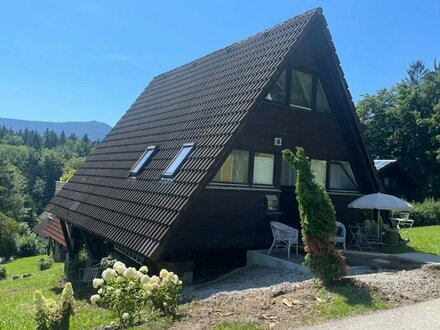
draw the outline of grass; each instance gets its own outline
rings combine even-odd
[[[215,326],[213,330],[264,330],[263,326],[257,323],[253,322],[239,322],[223,321]]]
[[[340,283],[327,287],[320,288],[316,294],[316,303],[311,313],[304,317],[305,323],[318,323],[322,321],[338,318],[350,315],[366,313],[367,312],[389,308],[389,304],[381,297],[372,291],[366,286],[357,282],[353,279],[345,279]]]
[[[416,227],[408,230],[410,241],[408,244],[402,244],[396,247],[387,247],[384,252],[391,253],[421,252],[433,254],[440,255],[440,225],[436,225],[432,226]],[[406,236],[404,231],[401,231],[401,235],[404,239]]]
[[[0,329],[19,329],[26,330],[35,329],[35,325],[32,302],[34,290],[40,289],[46,298],[50,298],[59,299],[61,288],[60,290],[59,283],[63,276],[63,263],[54,263],[51,269],[44,271],[38,271],[36,265],[40,256],[35,257],[23,258],[1,265],[6,265],[8,278],[4,280],[0,280]],[[92,329],[102,324],[107,324],[111,322],[110,314],[107,310],[93,306],[85,300],[77,300],[76,309],[76,314],[71,320],[71,329]],[[25,273],[30,273],[33,275],[28,278],[20,278],[16,280],[11,279],[11,274],[18,274],[22,275]]]

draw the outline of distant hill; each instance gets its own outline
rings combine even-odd
[[[73,133],[81,138],[86,133],[91,140],[102,140],[110,130],[111,126],[105,123],[96,121],[82,122],[53,122],[33,121],[12,119],[4,118],[0,118],[0,126],[5,126],[16,131],[27,128],[30,130],[35,130],[40,133],[44,133],[46,129],[52,130],[59,134],[64,130],[65,134],[68,136]]]

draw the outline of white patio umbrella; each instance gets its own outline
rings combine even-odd
[[[387,210],[391,210],[410,211],[414,209],[412,205],[401,199],[391,195],[379,193],[372,193],[374,194],[365,195],[355,200],[348,204],[348,208],[366,209],[370,209]],[[378,237],[379,235],[379,225],[378,227]]]
[[[379,193],[375,193],[373,194],[365,195],[351,202],[351,203],[347,206],[351,208],[364,209],[392,210],[409,211],[413,210],[413,206],[401,199],[391,195]]]

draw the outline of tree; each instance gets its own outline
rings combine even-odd
[[[7,259],[12,256],[16,255],[17,249],[14,238],[16,230],[17,224],[13,219],[0,212],[0,257],[7,258]]]
[[[25,179],[14,165],[2,162],[4,163],[0,163],[0,212],[4,213],[4,214],[17,220],[25,220],[29,213],[29,208],[26,207],[25,184]]]
[[[390,88],[382,89],[372,95],[366,95],[357,105],[357,112],[359,116],[361,126],[367,139],[373,158],[390,159],[396,159],[417,182],[421,188],[420,196],[413,196],[419,200],[429,196],[440,198],[440,71],[435,63],[434,70],[427,69],[421,61],[414,61],[408,70],[408,77]]]
[[[283,158],[297,170],[296,185],[296,194],[301,222],[301,231],[304,244],[304,248],[307,253],[305,259],[306,266],[318,277],[326,284],[342,279],[347,273],[347,266],[339,250],[335,249],[334,245],[330,238],[336,234],[336,216],[333,204],[325,190],[318,184],[314,180],[314,176],[311,170],[310,164],[303,148],[297,147],[295,156],[290,150],[282,150]]]

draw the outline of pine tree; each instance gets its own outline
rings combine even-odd
[[[314,181],[314,177],[307,157],[303,148],[297,146],[296,156],[289,150],[283,150],[283,158],[297,170],[296,187],[296,193],[301,221],[301,231],[306,253],[305,264],[312,272],[326,284],[339,280],[347,273],[348,268],[339,250],[335,249],[333,242],[330,241],[330,237],[334,236],[336,232],[336,216],[333,204],[325,190],[318,184]]]

